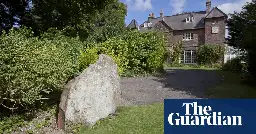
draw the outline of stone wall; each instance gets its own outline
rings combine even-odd
[[[210,18],[205,20],[205,44],[224,44],[225,42],[225,26],[226,26],[224,17],[220,18]],[[219,27],[219,29],[218,33],[212,33],[212,27],[213,27],[215,26]],[[214,21],[218,23],[213,23]]]

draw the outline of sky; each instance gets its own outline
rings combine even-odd
[[[140,24],[147,20],[148,16],[150,13],[154,13],[156,17],[159,17],[159,14],[162,9],[163,11],[165,16],[170,16],[174,14],[185,12],[200,11],[204,11],[206,8],[206,1],[208,0],[121,0],[121,2],[125,3],[128,7],[128,12],[126,18],[126,26],[130,23],[132,19],[136,19],[136,21]],[[250,2],[253,0],[211,0],[212,2],[212,7],[215,6],[217,7],[227,14],[234,13],[234,11],[239,12],[240,12],[242,8],[246,3],[246,2]]]

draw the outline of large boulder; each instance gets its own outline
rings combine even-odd
[[[111,114],[115,113],[116,109],[121,103],[120,77],[119,79],[117,66],[111,57],[102,54],[96,63],[91,65],[78,76],[74,79],[68,82],[65,89],[62,94],[61,101],[59,106],[58,123],[60,129],[65,121],[70,121],[73,123],[84,123],[87,125],[93,125],[99,120],[106,117]]]

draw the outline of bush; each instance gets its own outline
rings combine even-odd
[[[87,48],[85,52],[81,52],[81,53],[78,59],[79,63],[79,70],[81,71],[86,68],[91,64],[95,63],[98,59],[99,58],[98,51],[100,51],[96,48]]]
[[[78,66],[76,56],[79,52],[75,52],[76,46],[73,46],[66,42],[62,40],[51,40],[43,39],[41,40],[35,37],[31,37],[32,33],[29,29],[21,29],[17,30],[12,30],[7,34],[2,34],[0,41],[0,65],[0,105],[10,109],[17,109],[26,108],[31,109],[31,106],[33,106],[44,99],[44,94],[63,89],[63,86],[68,79],[74,75],[74,73],[78,72]]]
[[[176,43],[171,46],[173,46],[172,49],[169,50],[169,55],[171,58],[171,60],[172,64],[176,65],[179,64],[179,60],[181,55],[183,51],[183,50],[182,46],[183,48],[183,43],[179,41],[179,42]]]
[[[227,61],[228,62],[224,64],[222,68],[222,70],[226,71],[230,71],[233,72],[238,73],[242,72],[245,68],[245,65],[241,63],[241,59],[239,58],[234,58],[234,59]]]
[[[145,33],[141,33],[137,31],[131,31],[122,37],[116,38],[112,38],[108,40],[100,45],[103,52],[110,55],[114,58],[117,63],[119,67],[119,72],[123,75],[133,75],[146,74],[156,72],[162,69],[163,69],[163,64],[166,58],[166,50],[163,38],[162,38],[161,34],[155,32]]]
[[[224,46],[220,45],[214,45],[210,44],[208,45],[204,45],[200,46],[198,51],[197,58],[199,64],[204,65],[213,65],[217,63],[223,58],[225,49],[224,50]]]
[[[119,71],[120,75],[131,76],[152,73],[164,68],[162,67],[166,57],[166,51],[163,38],[160,34],[154,32],[148,33],[141,33],[137,31],[129,31],[125,36],[121,37],[116,37],[108,39],[107,41],[99,44],[99,48],[95,51],[90,49],[90,52],[86,52],[81,55],[80,61],[84,61],[84,63],[80,62],[82,68],[80,69],[86,68],[89,63],[94,60],[85,57],[91,57],[94,59],[96,55],[96,51],[109,55],[114,59],[118,66]]]

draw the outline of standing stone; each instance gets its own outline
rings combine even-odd
[[[91,65],[85,70],[79,76],[72,80],[67,84],[65,89],[62,94],[61,101],[59,106],[58,123],[58,128],[64,128],[64,119],[73,123],[84,123],[87,125],[93,125],[99,120],[108,116],[116,111],[116,107],[120,105],[121,103],[120,76],[119,78],[117,66],[111,57],[103,54],[99,56],[99,60],[94,64]]]

